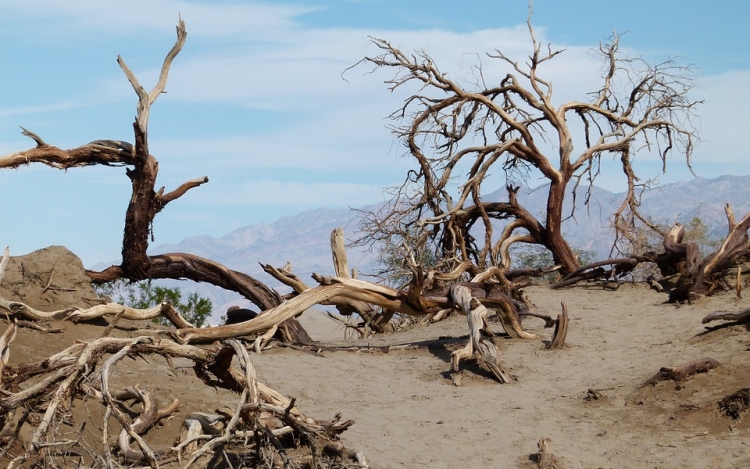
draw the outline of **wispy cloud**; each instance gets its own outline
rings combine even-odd
[[[382,192],[380,186],[344,182],[336,183],[322,183],[274,180],[262,180],[258,181],[246,181],[241,184],[241,190],[237,191],[229,190],[209,202],[237,206],[289,206],[306,208],[324,206],[347,206],[358,207],[376,202],[382,198]]]
[[[159,33],[165,32],[165,25],[176,23],[178,15],[191,24],[191,35],[217,38],[236,36],[261,37],[293,28],[298,24],[295,18],[318,9],[299,5],[247,2],[209,2],[204,3],[174,0],[162,0],[155,2],[148,0],[112,0],[105,2],[94,0],[79,0],[67,2],[60,2],[53,0],[28,0],[21,2],[3,2],[0,11],[6,18],[26,18],[34,20],[25,27],[36,27],[51,36],[63,30],[81,37],[91,37],[92,32],[105,32],[109,34],[130,36],[140,31]]]

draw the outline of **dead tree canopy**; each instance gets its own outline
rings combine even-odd
[[[35,141],[35,148],[0,157],[0,168],[14,168],[33,163],[41,163],[57,169],[66,169],[91,165],[124,166],[132,187],[132,195],[126,211],[122,245],[122,262],[101,272],[87,271],[93,282],[102,283],[124,278],[134,281],[163,278],[191,280],[210,283],[239,293],[265,311],[280,305],[281,299],[278,293],[259,281],[243,273],[232,270],[216,262],[186,253],[175,253],[153,256],[147,255],[154,219],[167,205],[187,192],[208,182],[208,177],[201,177],[186,181],[168,193],[163,186],[157,190],[158,160],[149,152],[148,135],[148,123],[151,107],[165,89],[171,64],[182,49],[187,37],[184,21],[180,20],[176,29],[177,39],[165,57],[157,83],[150,92],[146,90],[120,56],[117,61],[138,97],[137,114],[133,124],[134,144],[117,140],[97,140],[76,148],[65,150],[46,143],[40,136],[23,128],[23,133]],[[281,331],[284,339],[299,342],[311,342],[310,337],[293,318]]]
[[[563,200],[569,187],[584,182],[591,186],[599,174],[602,157],[619,160],[629,191],[618,216],[624,218],[638,207],[639,180],[632,166],[633,157],[646,152],[666,162],[670,154],[677,153],[689,163],[696,133],[689,120],[697,102],[688,98],[693,72],[671,60],[655,65],[624,56],[617,34],[594,51],[602,63],[600,84],[588,94],[591,100],[562,102],[554,100],[552,79],[544,77],[544,66],[563,52],[538,43],[529,17],[528,26],[533,52],[525,61],[517,61],[498,50],[486,55],[509,71],[488,84],[491,77],[480,63],[470,79],[458,80],[441,70],[426,51],[404,52],[382,38],[372,40],[380,55],[366,57],[359,63],[394,72],[386,82],[390,90],[417,88],[400,109],[392,114],[394,135],[404,144],[415,163],[400,186],[392,188],[392,202],[378,212],[364,214],[362,226],[367,234],[361,242],[381,242],[416,253],[428,245],[448,270],[465,260],[481,270],[490,266],[509,267],[509,246],[518,242],[541,244],[550,251],[564,274],[577,270],[580,262],[563,236],[562,223],[569,214],[563,213]],[[533,179],[546,181],[547,201],[544,213],[538,216],[519,204],[515,182]],[[506,174],[508,201],[492,202],[482,198],[497,188],[483,186],[489,174]],[[509,221],[501,233],[493,223],[500,220]]]

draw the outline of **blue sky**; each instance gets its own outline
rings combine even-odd
[[[30,148],[34,143],[21,135],[19,125],[39,134],[47,143],[68,149],[96,139],[131,139],[137,98],[116,62],[119,53],[148,90],[153,86],[165,55],[174,42],[178,13],[186,21],[188,36],[185,47],[173,64],[166,90],[152,108],[149,132],[151,151],[161,163],[158,184],[170,191],[186,180],[208,175],[210,182],[173,202],[156,218],[153,245],[178,242],[183,238],[200,235],[220,236],[246,225],[267,222],[314,207],[362,206],[382,199],[381,188],[401,182],[409,161],[386,128],[388,114],[400,107],[405,94],[389,92],[383,82],[390,75],[361,68],[343,72],[366,55],[376,54],[367,37],[385,38],[405,51],[423,47],[445,71],[459,78],[476,60],[491,64],[484,54],[498,49],[523,61],[531,47],[525,23],[528,12],[527,0],[449,2],[445,1],[331,0],[297,2],[102,0],[9,0],[0,5],[0,155]],[[588,51],[616,31],[625,34],[620,45],[656,64],[671,57],[696,67],[694,98],[708,101],[698,111],[703,140],[694,153],[695,171],[703,177],[750,173],[744,136],[750,126],[750,54],[749,2],[678,1],[536,0],[532,19],[539,40],[565,50],[543,74],[555,84],[556,103],[581,98],[596,85],[597,67]],[[78,254],[87,266],[119,259],[124,214],[131,190],[124,168],[84,168],[64,172],[37,165],[0,173],[2,242],[16,256],[53,244],[62,244]],[[678,157],[671,158],[663,183],[692,177]],[[600,181],[605,188],[620,190],[622,180],[609,175]],[[641,163],[645,176],[655,176],[659,165],[646,159]]]

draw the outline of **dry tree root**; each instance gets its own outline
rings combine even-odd
[[[475,357],[480,364],[484,364],[501,384],[510,382],[511,378],[505,371],[500,363],[498,351],[492,339],[492,334],[488,327],[487,320],[488,310],[471,295],[471,290],[465,286],[457,284],[450,289],[450,295],[456,307],[460,307],[466,314],[470,331],[470,338],[465,348],[451,353],[451,368],[454,373],[459,371],[460,360]]]
[[[518,313],[518,317],[528,317],[526,316],[535,317],[541,319],[545,322],[545,328],[554,327],[557,323],[555,319],[548,315],[527,311],[522,311]]]
[[[744,323],[750,321],[750,308],[749,308],[734,312],[722,311],[717,311],[706,316],[702,319],[702,323],[705,324],[717,320],[733,321],[739,324]]]
[[[743,388],[729,395],[720,400],[718,404],[719,409],[721,412],[735,420],[739,419],[742,413],[750,409],[750,388]]]
[[[658,372],[644,383],[641,387],[652,386],[660,381],[667,380],[673,380],[678,386],[682,383],[689,377],[697,373],[703,373],[720,365],[719,362],[711,358],[702,358],[685,363],[674,368],[666,367],[661,368]]]
[[[554,331],[552,338],[546,348],[547,350],[552,349],[564,347],[567,335],[569,319],[566,306],[564,302],[562,302],[562,313],[557,318]]]
[[[337,417],[330,421],[318,421],[305,416],[295,407],[295,402],[258,382],[246,349],[237,341],[231,340],[222,345],[204,348],[176,343],[167,339],[141,336],[134,338],[101,338],[85,342],[78,341],[67,349],[39,362],[10,366],[4,360],[0,378],[3,393],[0,402],[0,458],[9,468],[56,464],[66,466],[76,463],[97,466],[115,467],[119,464],[159,467],[180,460],[180,467],[207,467],[218,457],[230,458],[234,467],[273,467],[273,461],[284,461],[284,467],[369,467],[362,453],[343,447],[338,436],[355,422]],[[125,357],[159,355],[168,359],[177,357],[193,361],[195,374],[208,385],[231,390],[241,395],[234,409],[225,416],[213,416],[198,409],[188,409],[187,432],[173,447],[155,448],[149,442],[149,434],[160,420],[173,414],[180,407],[177,399],[161,408],[148,391],[136,385],[114,393],[109,383],[117,363]],[[5,359],[16,325],[12,325],[0,339]],[[114,417],[122,429],[117,436],[110,437],[110,421]],[[133,401],[142,410],[136,411],[125,406],[126,401]],[[19,446],[19,435],[31,435]],[[232,364],[235,357],[240,367]],[[75,455],[76,460],[63,458]]]
[[[737,266],[737,278],[735,284],[735,288],[734,288],[736,293],[735,300],[739,302],[742,298],[742,266]]]
[[[551,441],[549,438],[541,438],[538,443],[538,451],[536,455],[536,461],[540,469],[564,469],[560,462],[551,452],[549,448]]]

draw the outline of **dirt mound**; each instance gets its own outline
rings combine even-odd
[[[19,301],[42,311],[50,311],[70,307],[85,307],[92,306],[100,302],[93,290],[90,280],[85,274],[85,270],[80,258],[63,246],[50,246],[22,256],[10,257],[0,287],[0,296],[11,301]]]

